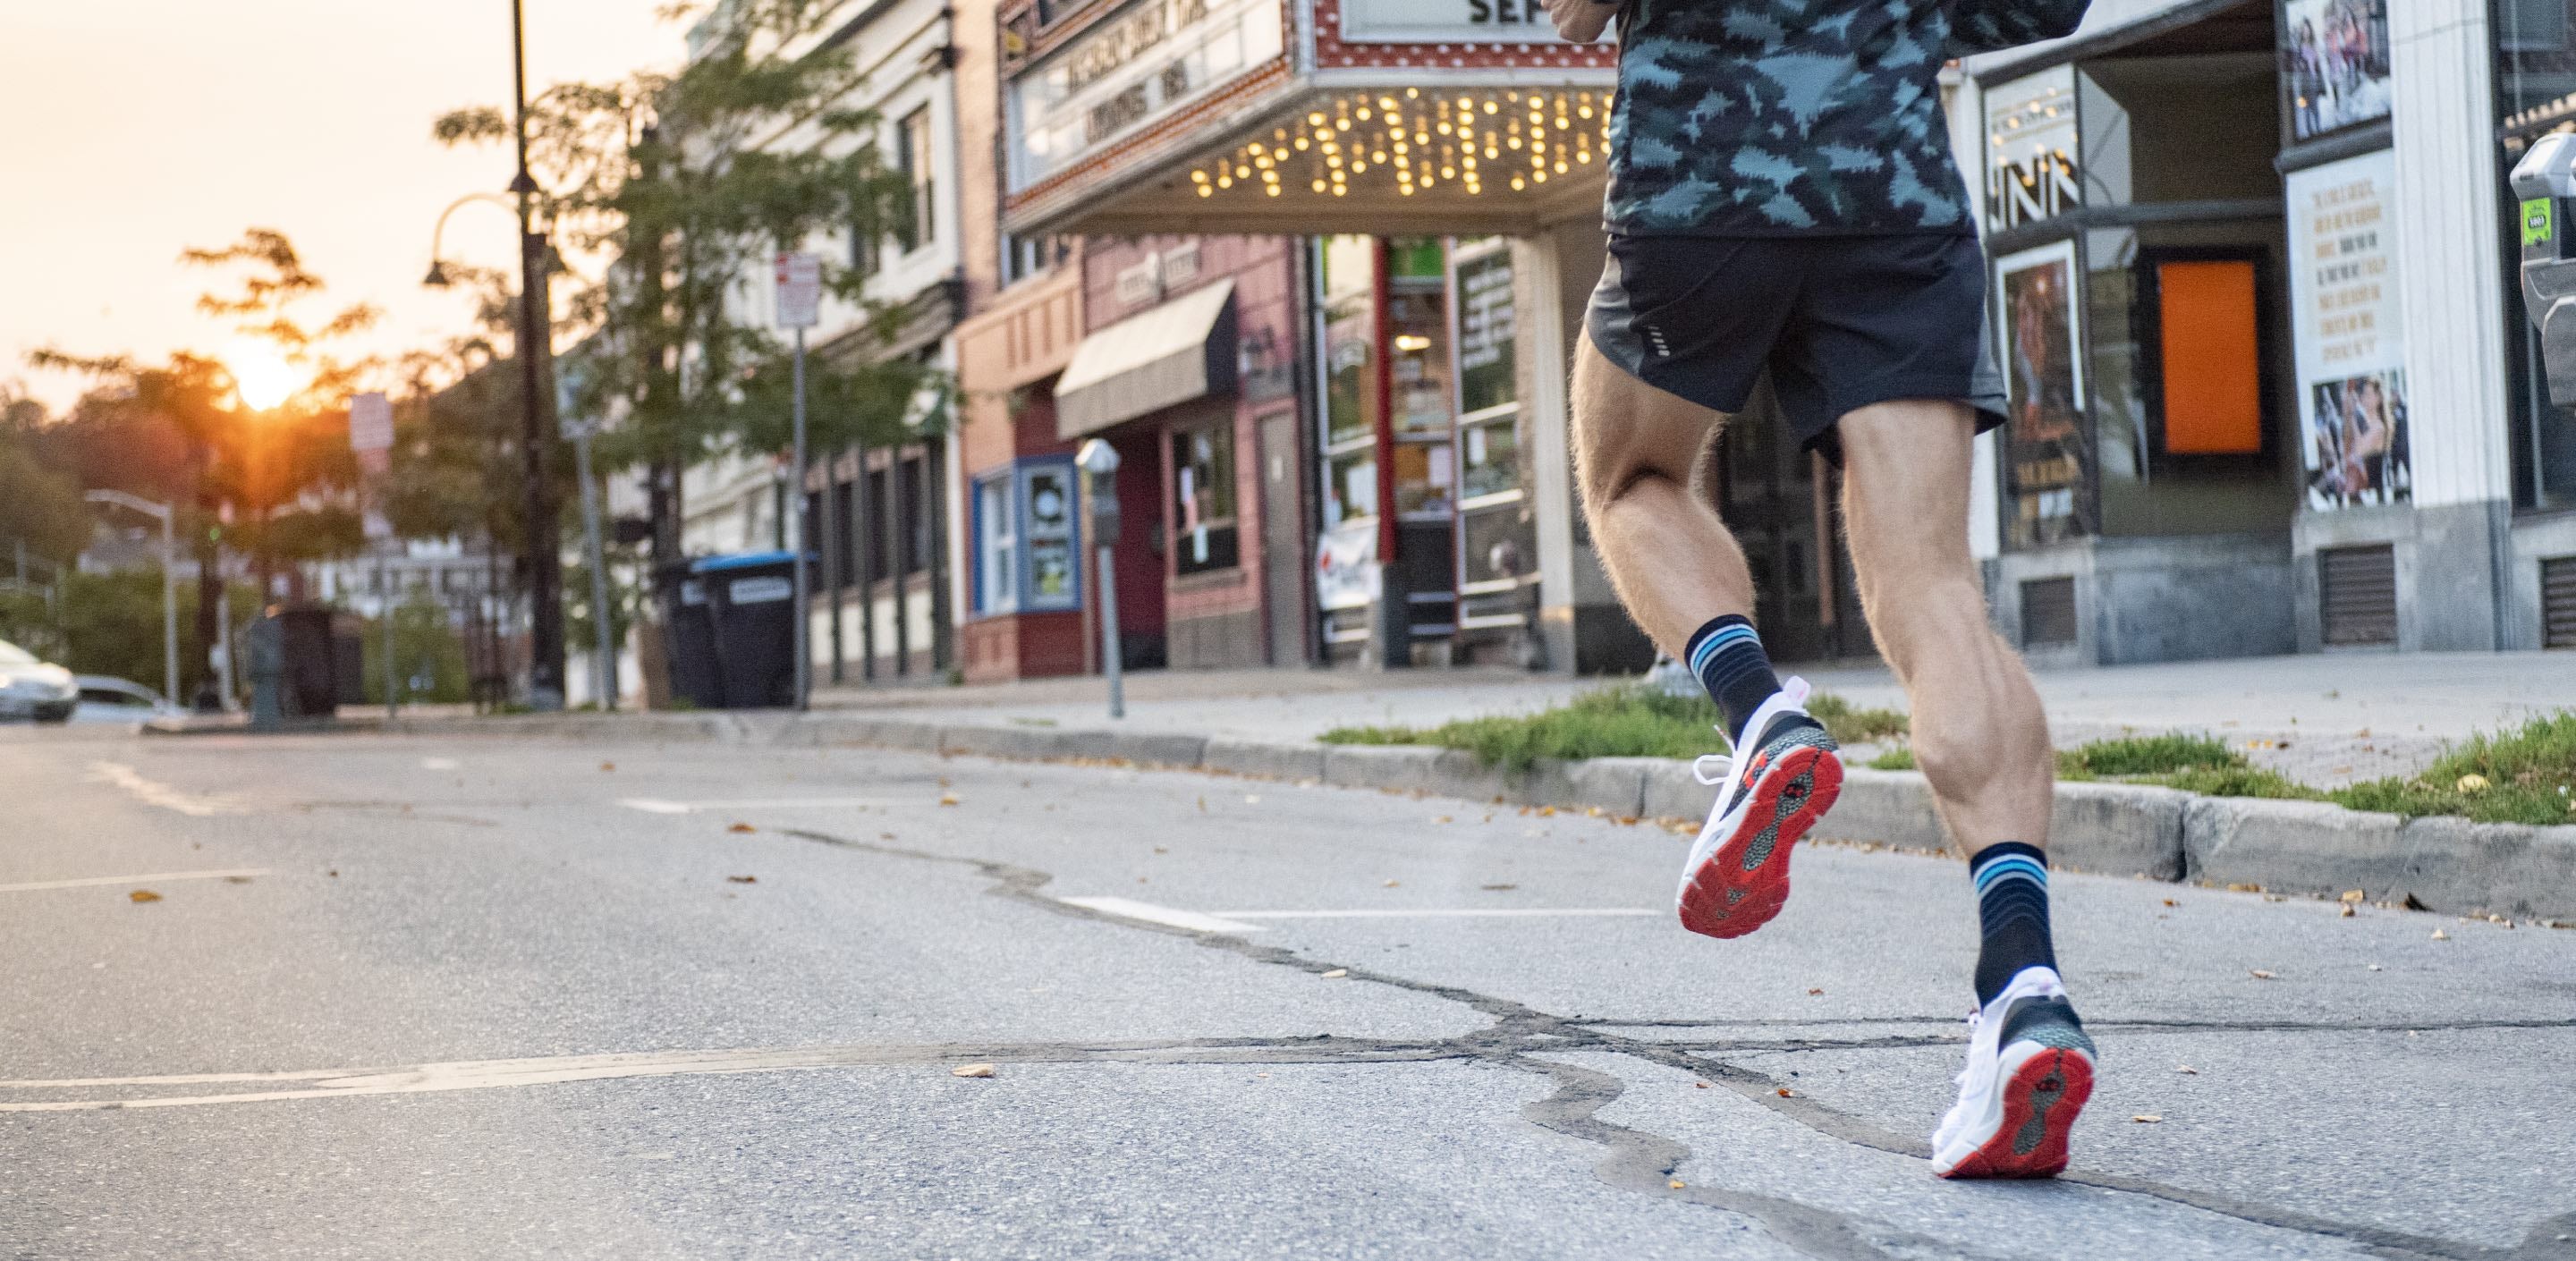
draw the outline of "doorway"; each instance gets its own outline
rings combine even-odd
[[[1707,485],[1718,511],[1744,552],[1756,593],[1755,623],[1772,658],[1784,662],[1875,661],[1875,647],[1864,620],[1838,510],[1840,471],[1786,438],[1785,428],[1767,379],[1713,447]]]

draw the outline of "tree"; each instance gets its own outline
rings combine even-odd
[[[863,82],[851,50],[828,39],[833,0],[724,0],[691,34],[700,51],[677,75],[642,74],[613,83],[560,85],[532,100],[528,113],[530,163],[544,189],[540,207],[562,243],[605,262],[597,279],[573,278],[565,314],[584,384],[575,404],[618,423],[600,441],[598,455],[609,468],[646,468],[657,562],[679,557],[680,471],[722,450],[777,450],[786,414],[784,345],[742,301],[772,253],[824,238],[878,240],[909,212],[909,187],[881,160],[874,114],[842,105]],[[812,409],[818,447],[899,440],[902,407],[874,405],[911,395],[924,370],[909,364],[846,362],[811,366],[812,397],[836,404]],[[514,135],[503,111],[478,106],[439,118],[435,137],[448,144],[498,143]],[[826,286],[845,299],[859,302],[864,278],[827,255]],[[891,336],[894,312],[869,311],[869,326]]]

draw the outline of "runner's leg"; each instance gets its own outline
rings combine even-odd
[[[1740,548],[1708,502],[1693,491],[1694,476],[1725,421],[1719,414],[1644,383],[1603,357],[1587,335],[1578,340],[1572,388],[1572,444],[1577,482],[1592,538],[1624,608],[1662,650],[1681,660],[1694,632],[1721,615],[1752,616],[1754,600],[1751,576]]]
[[[1971,853],[1996,842],[2015,841],[2045,849],[2055,762],[2039,698],[2023,663],[1992,629],[1967,536],[1974,414],[1965,404],[1950,401],[1902,400],[1866,406],[1841,418],[1838,428],[1845,457],[1844,511],[1865,612],[1883,654],[1910,697],[1913,752],[1952,836]]]

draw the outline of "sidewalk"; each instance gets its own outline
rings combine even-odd
[[[2576,704],[2576,654],[2391,654],[2340,653],[2044,672],[2034,676],[2060,747],[2131,732],[2197,731],[2225,739],[2258,764],[2320,788],[2415,771],[2437,756],[2446,742]],[[1126,679],[1127,715],[1118,725],[1140,732],[1299,742],[1347,725],[1432,725],[1460,718],[1536,711],[1605,681],[1489,669],[1400,671],[1285,669],[1133,674]],[[816,710],[886,710],[979,726],[1107,727],[1105,681],[1092,677],[966,687],[825,688],[813,698]],[[1864,706],[1906,708],[1904,693],[1884,668],[1823,667],[1801,671],[1818,688]]]

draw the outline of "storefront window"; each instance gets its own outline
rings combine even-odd
[[[1325,492],[1324,525],[1327,529],[1355,520],[1374,517],[1377,513],[1377,490],[1376,469],[1373,448],[1364,447],[1330,457],[1327,462],[1328,474]]]
[[[2498,170],[2510,170],[2531,140],[2576,118],[2576,0],[2494,0],[2493,25],[2498,43],[2498,113],[2506,143]],[[2526,313],[2517,282],[2507,278],[2505,324],[2517,341],[2509,393],[2515,409],[2514,500],[2517,507],[2559,510],[2576,509],[2576,410],[2553,405],[2548,396],[2537,334]],[[2499,199],[2507,222],[2499,232],[2510,232],[2519,207],[2510,196]]]
[[[1077,600],[1074,470],[1069,466],[1049,464],[1025,470],[1027,548],[1031,607],[1068,608]]]
[[[1180,576],[1236,567],[1238,560],[1233,426],[1229,421],[1172,434],[1172,464],[1174,480],[1175,570]]]
[[[2077,349],[2082,345],[2075,298],[2075,248],[2071,239],[2026,250],[1997,260],[1997,317],[2007,389],[2007,417],[2002,444],[2008,532],[2015,547],[2041,546],[2089,533],[2084,521],[2083,378]]]
[[[977,611],[988,614],[1011,612],[1017,607],[1017,545],[1014,500],[1015,478],[1007,474],[980,480],[976,485],[977,581]]]

